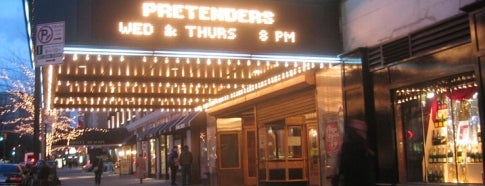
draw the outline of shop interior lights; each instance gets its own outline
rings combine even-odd
[[[302,74],[309,70],[320,69],[340,63],[339,59],[319,56],[254,55],[237,53],[186,52],[176,51],[155,51],[99,49],[66,47],[64,64],[53,66],[49,72],[52,88],[45,91],[52,91],[53,104],[54,108],[73,110],[79,109],[88,111],[99,110],[118,111],[122,109],[137,111],[146,110],[161,109],[165,111],[199,111],[258,90]]]
[[[407,87],[408,88],[402,88],[395,91],[395,99],[397,104],[405,103],[409,101],[416,100],[422,96],[426,96],[426,98],[431,99],[437,94],[440,94],[446,92],[450,92],[463,89],[475,87],[475,89],[478,85],[475,78],[475,74],[468,74],[466,75],[460,75],[456,77],[449,79],[439,81],[429,84],[425,85],[421,85],[415,86],[411,88]]]

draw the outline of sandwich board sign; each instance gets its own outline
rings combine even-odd
[[[36,27],[36,36],[35,34],[36,42],[35,52],[36,56],[36,66],[39,66],[55,64],[61,64],[62,62],[64,45],[65,43],[65,22],[54,22],[52,23],[38,24]]]

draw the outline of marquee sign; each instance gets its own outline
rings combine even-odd
[[[165,50],[176,51],[215,51],[258,54],[290,53],[299,54],[338,55],[342,52],[341,35],[339,29],[339,1],[335,0],[323,1],[307,1],[303,2],[296,0],[277,1],[271,0],[250,1],[244,0],[102,0],[85,1],[81,0],[68,1],[52,0],[52,3],[37,3],[36,10],[36,17],[39,22],[51,22],[61,20],[66,22],[66,45],[87,45],[95,47],[111,47],[161,51]]]
[[[153,17],[162,20],[167,20],[163,23],[161,28],[157,28],[153,23],[140,21],[128,22],[120,21],[118,24],[118,31],[124,35],[131,35],[150,36],[158,33],[167,38],[180,36],[192,39],[225,40],[235,40],[238,36],[238,28],[235,24],[268,25],[274,25],[276,16],[274,12],[269,10],[263,10],[228,7],[206,6],[186,4],[143,2],[141,5],[141,13],[143,17],[148,18]],[[280,29],[269,30],[263,27],[257,33],[253,33],[252,37],[257,37],[260,42],[295,43],[297,39],[297,35],[295,31],[279,30]],[[169,23],[177,20],[183,20],[188,22],[178,28]],[[232,25],[224,26],[208,26],[203,23],[227,23]]]

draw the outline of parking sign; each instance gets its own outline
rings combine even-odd
[[[40,24],[35,28],[37,28],[35,38],[36,36],[36,45],[35,49],[36,59],[36,66],[40,66],[54,64],[58,64],[62,63],[64,45],[65,41],[65,22],[55,22],[53,23]]]

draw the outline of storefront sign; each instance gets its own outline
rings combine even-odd
[[[90,28],[88,36],[79,38],[86,38],[92,42],[79,40],[79,43],[94,43],[98,45],[105,45],[126,46],[146,49],[161,50],[212,50],[257,53],[277,52],[308,53],[329,53],[336,54],[341,52],[341,44],[338,30],[338,2],[299,3],[264,1],[253,2],[236,0],[231,2],[223,1],[195,1],[191,0],[135,1],[99,0],[92,1],[91,12],[92,21],[80,21],[76,27],[81,28]],[[86,27],[79,24],[92,23]],[[76,32],[82,35],[86,33]]]
[[[179,123],[175,125],[175,130],[183,129],[184,128],[189,127],[189,123],[187,122],[181,122],[183,123]]]
[[[69,145],[103,145],[107,143],[103,140],[72,140],[74,141],[70,141]]]

